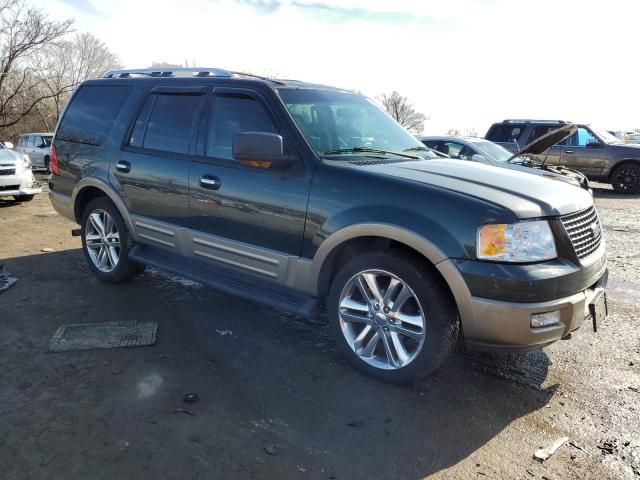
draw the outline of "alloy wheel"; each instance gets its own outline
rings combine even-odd
[[[424,311],[417,297],[408,284],[394,274],[380,270],[367,270],[356,274],[345,285],[339,298],[339,320],[342,332],[348,344],[360,359],[372,366],[380,369],[393,370],[405,367],[415,359],[423,347],[426,327]]]
[[[104,210],[98,209],[92,211],[87,218],[84,235],[85,243],[89,256],[96,267],[101,271],[107,273],[111,272],[117,267],[120,257],[120,236],[116,224],[111,216]]]
[[[636,189],[638,184],[640,180],[638,172],[635,168],[631,167],[626,167],[616,174],[616,181],[622,191],[631,191]]]

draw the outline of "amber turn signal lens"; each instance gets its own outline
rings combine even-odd
[[[491,257],[504,254],[505,252],[505,242],[506,224],[491,224],[481,227],[478,232],[479,251],[482,256]]]

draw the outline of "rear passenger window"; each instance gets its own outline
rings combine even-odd
[[[189,139],[191,135],[191,130],[202,95],[153,94],[149,98],[156,97],[151,110],[142,142],[142,148],[178,153],[189,153]],[[132,133],[130,145],[134,145],[141,139],[137,120]],[[143,108],[138,120],[144,121],[145,109]]]
[[[132,86],[120,85],[85,85],[74,95],[63,117],[56,136],[57,139],[86,144],[100,146],[105,142],[118,115],[131,90]]]
[[[214,97],[214,101],[210,111],[207,140],[207,155],[212,157],[233,160],[232,151],[233,138],[235,134],[246,132],[263,132],[278,133],[277,129],[272,120],[260,103],[250,96],[242,95],[219,95]]]

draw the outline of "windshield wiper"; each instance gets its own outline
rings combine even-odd
[[[404,153],[402,153],[367,147],[353,147],[349,148],[343,148],[326,151],[325,150],[324,155],[331,155],[347,153],[375,153],[393,155],[417,160],[421,160],[421,158],[417,156]]]

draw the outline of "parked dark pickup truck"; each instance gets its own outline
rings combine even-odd
[[[538,163],[558,165],[579,171],[590,180],[610,183],[618,193],[640,194],[640,145],[624,143],[607,131],[579,123],[575,133],[537,156]],[[509,119],[492,125],[485,136],[486,139],[499,144],[515,153],[521,148],[553,130],[570,123],[558,120],[532,120]]]
[[[356,367],[384,381],[410,382],[434,370],[455,346],[511,352],[539,348],[567,336],[580,326],[591,310],[596,323],[606,315],[603,291],[607,276],[603,231],[591,196],[587,191],[537,175],[478,163],[438,158],[370,100],[354,92],[299,82],[256,78],[222,69],[121,70],[82,84],[71,99],[56,130],[51,156],[50,199],[57,211],[80,224],[84,252],[91,270],[104,282],[121,282],[140,274],[147,264],[259,302],[302,315],[312,315],[319,298],[327,297],[328,318],[340,349]]]

